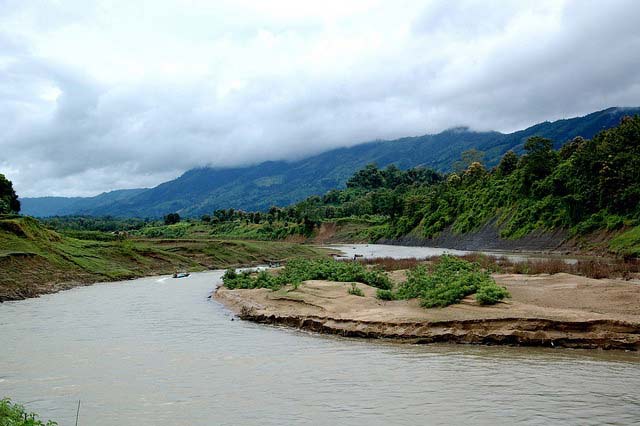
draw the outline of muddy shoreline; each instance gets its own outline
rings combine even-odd
[[[640,297],[640,284],[613,280],[596,280],[564,274],[557,276],[524,277],[513,275],[497,277],[498,282],[507,286],[514,296],[508,302],[489,307],[481,307],[470,296],[460,304],[441,309],[422,309],[417,301],[381,301],[375,298],[375,289],[361,284],[365,298],[347,294],[347,284],[318,281],[305,282],[298,290],[287,289],[274,292],[264,289],[242,290],[216,289],[214,297],[242,319],[258,323],[283,326],[320,333],[348,337],[379,339],[388,339],[404,343],[423,344],[440,342],[470,344],[531,346],[640,351],[640,313],[637,308]]]

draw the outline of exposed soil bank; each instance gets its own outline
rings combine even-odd
[[[408,235],[395,239],[381,239],[376,243],[383,244],[414,246],[444,247],[452,249],[473,251],[482,250],[496,250],[529,252],[550,251],[575,251],[576,247],[567,241],[566,231],[558,230],[552,232],[544,231],[535,231],[522,238],[514,240],[501,238],[499,228],[494,221],[491,221],[476,231],[463,234],[455,234],[449,229],[445,230],[436,238],[425,238],[414,235]]]
[[[513,297],[505,303],[487,307],[479,306],[471,296],[460,304],[441,309],[425,309],[420,307],[418,301],[382,301],[375,298],[375,289],[358,283],[366,297],[350,295],[347,291],[351,284],[320,281],[307,281],[297,290],[285,289],[275,292],[265,289],[243,290],[230,290],[220,286],[214,296],[243,319],[261,323],[283,325],[318,332],[352,337],[387,338],[409,343],[444,342],[480,344],[495,344],[636,350],[640,349],[640,283],[614,280],[595,280],[567,274],[558,274],[550,276],[495,275],[497,282],[507,287]]]

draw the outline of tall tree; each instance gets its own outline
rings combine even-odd
[[[462,152],[460,160],[455,161],[452,165],[453,171],[459,174],[463,172],[468,169],[470,165],[476,162],[482,164],[485,157],[485,153],[474,148]]]
[[[20,210],[20,202],[18,199],[18,197],[13,188],[12,182],[6,178],[3,174],[0,174],[0,213],[18,213]]]

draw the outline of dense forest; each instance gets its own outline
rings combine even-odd
[[[368,220],[372,225],[369,230],[371,241],[385,236],[391,238],[414,233],[426,238],[432,237],[448,228],[457,233],[469,232],[491,220],[497,219],[503,238],[519,238],[536,229],[566,229],[573,235],[582,235],[599,229],[614,230],[638,225],[640,218],[640,117],[625,117],[617,127],[600,132],[590,140],[577,137],[555,151],[552,140],[538,137],[528,139],[520,156],[511,151],[507,152],[496,166],[489,169],[482,164],[482,152],[472,150],[464,153],[456,165],[457,172],[442,174],[425,168],[400,169],[392,165],[381,170],[372,163],[349,178],[346,189],[329,191],[323,196],[313,196],[286,208],[273,207],[268,213],[219,210],[204,219],[220,227],[224,224],[254,224],[267,222],[268,227],[260,229],[277,237],[293,233],[311,234],[321,222],[347,218]]]

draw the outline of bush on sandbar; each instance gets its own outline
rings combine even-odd
[[[399,286],[396,292],[378,292],[377,297],[384,300],[420,298],[422,306],[427,308],[448,306],[459,302],[465,297],[475,293],[477,302],[484,305],[494,304],[503,299],[510,296],[506,289],[497,285],[489,273],[481,268],[477,262],[471,262],[448,255],[444,255],[430,270],[423,266],[417,266],[407,272],[407,280]]]
[[[384,272],[378,269],[370,269],[357,262],[343,262],[330,259],[323,259],[311,260],[298,258],[290,260],[282,270],[276,275],[263,271],[256,274],[248,271],[238,273],[234,270],[227,270],[223,277],[223,284],[230,289],[270,288],[275,290],[287,285],[299,286],[301,282],[309,280],[324,280],[342,282],[358,282],[382,289],[392,289],[392,283]]]

